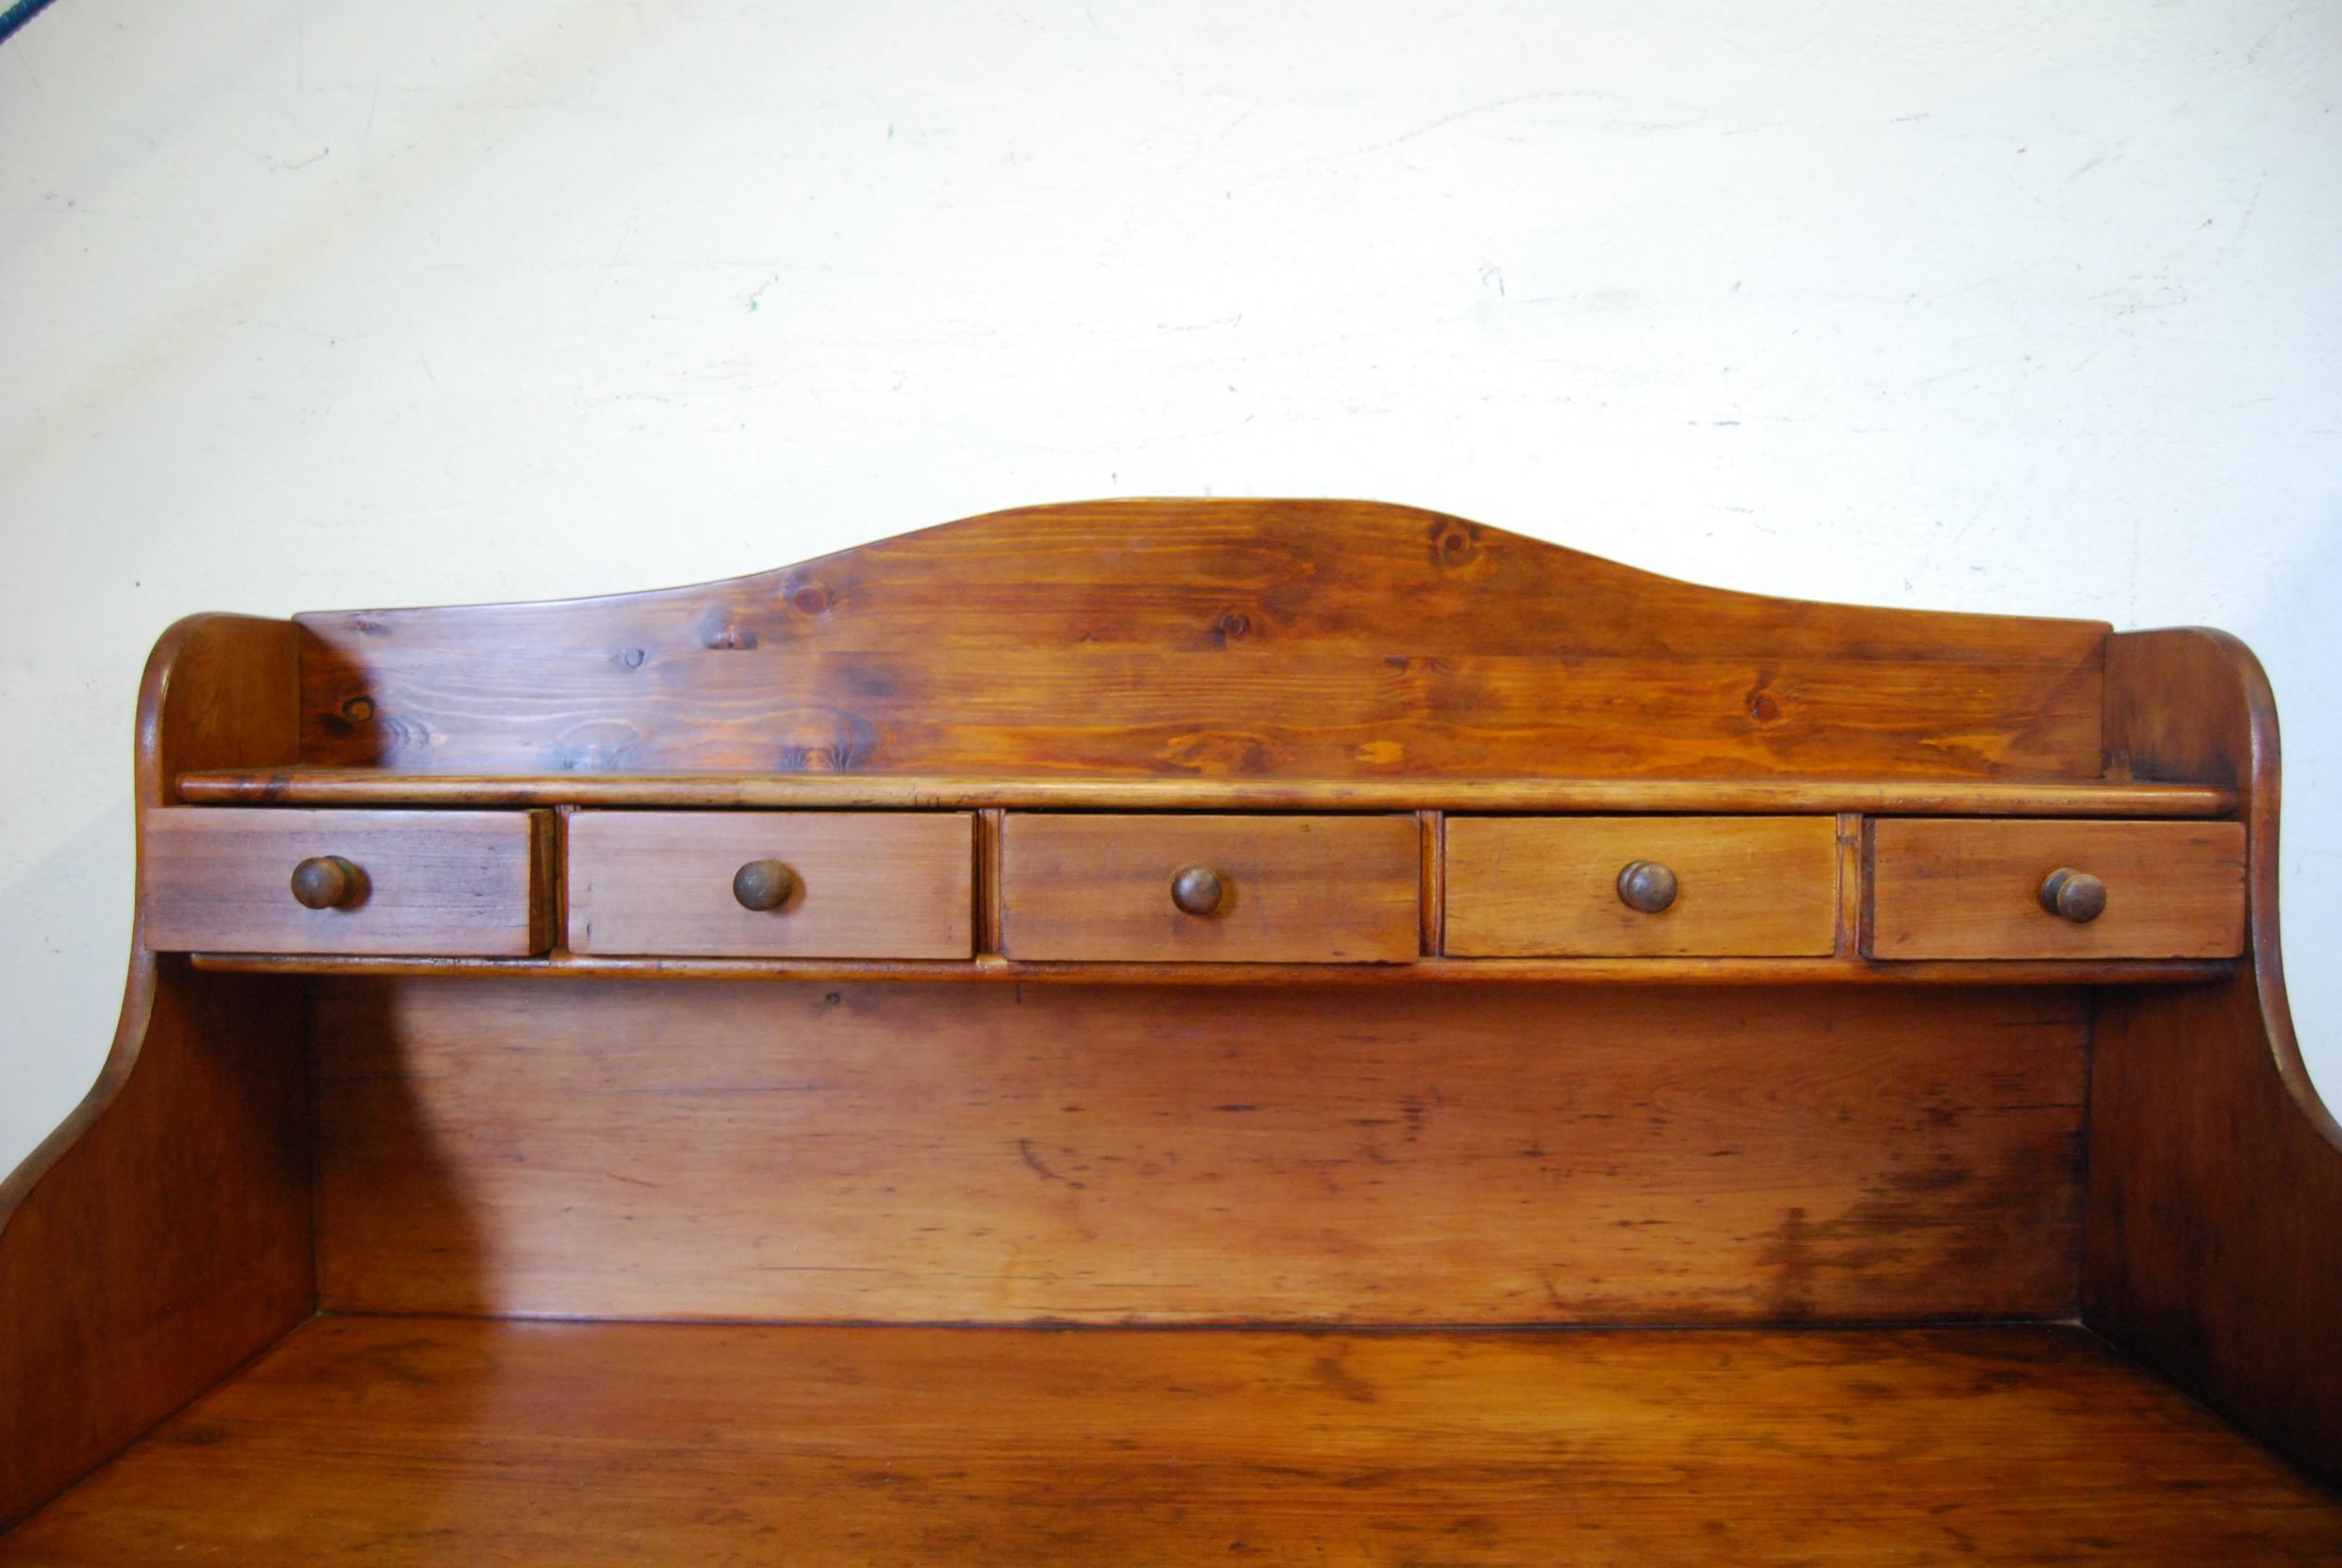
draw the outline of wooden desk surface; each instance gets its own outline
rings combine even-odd
[[[2342,1552],[2342,1505],[2078,1328],[2052,1325],[1897,1331],[1195,1332],[824,1328],[334,1317],[321,1318],[0,1544],[7,1565],[171,1562],[623,1565],[743,1563],[1702,1563],[2164,1562],[2330,1561]]]

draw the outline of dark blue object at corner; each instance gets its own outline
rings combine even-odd
[[[0,44],[4,44],[19,30],[51,4],[52,0],[15,0],[15,3],[0,9]]]

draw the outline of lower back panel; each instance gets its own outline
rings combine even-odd
[[[2087,1012],[2076,991],[1875,987],[1265,988],[750,984],[455,978],[321,982],[313,1020],[320,1305],[330,1309],[770,1320],[1185,1322],[1251,1320],[1405,1324],[1642,1323],[2065,1315],[2074,1305]]]

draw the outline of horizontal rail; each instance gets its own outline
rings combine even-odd
[[[1726,814],[1858,812],[1877,815],[2204,818],[2232,814],[2236,791],[2219,785],[2120,782],[2045,783],[1754,779],[1713,780],[1379,778],[1339,780],[1204,777],[993,777],[817,773],[780,775],[560,774],[499,776],[393,774],[366,769],[293,769],[186,772],[177,778],[177,798],[189,804],[456,806],[540,806],[774,808],[927,808],[1439,810],[1457,812]]]
[[[2197,984],[2226,979],[2234,969],[2231,960],[1965,960],[1876,962],[1859,958],[1660,958],[1424,959],[1388,964],[1166,962],[1025,962],[994,957],[949,961],[608,957],[558,954],[534,959],[200,954],[189,955],[195,969],[219,971],[319,976],[526,975],[612,979],[857,982],[1017,983],[1294,985],[1420,983],[1756,984],[1864,984],[2000,985]]]

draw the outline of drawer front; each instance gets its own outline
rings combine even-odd
[[[1887,820],[1873,822],[1869,956],[1881,959],[1981,958],[2220,958],[2241,953],[2245,924],[2246,830],[2236,822]],[[2041,897],[2044,880],[2060,869],[2080,871],[2104,884],[2103,911],[2085,923],[2052,911]]]
[[[145,941],[152,950],[266,954],[437,956],[525,956],[543,952],[551,943],[550,814],[541,811],[315,810],[170,807],[146,813],[141,864]],[[297,870],[311,900],[331,900],[311,908],[293,890]]]
[[[1005,818],[1001,851],[1002,947],[1008,957],[1029,960],[1287,962],[1408,962],[1419,955],[1420,828],[1413,816],[1319,817],[1065,815],[1034,813]],[[1175,896],[1175,880],[1190,870],[1183,892],[1193,912]]]
[[[575,953],[608,955],[965,959],[973,954],[973,818],[971,813],[911,813],[580,811],[567,826],[568,940]]]
[[[1455,817],[1445,823],[1445,953],[1452,956],[1827,955],[1835,950],[1839,904],[1836,823],[1831,817],[1577,817],[1494,818]],[[1622,887],[1622,876],[1638,862],[1646,867],[1632,890]]]

